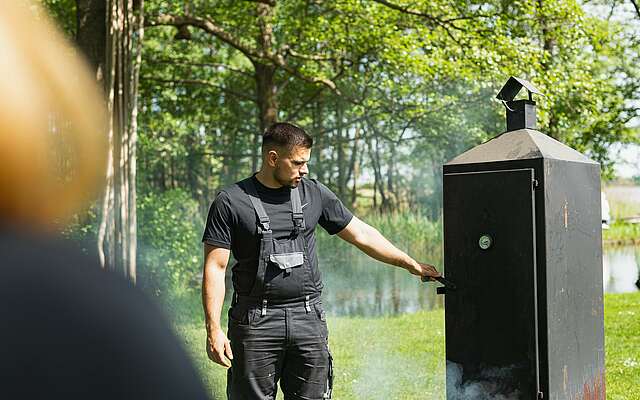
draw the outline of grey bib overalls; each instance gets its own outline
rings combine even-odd
[[[231,400],[275,399],[278,380],[286,400],[303,399],[331,399],[333,377],[332,359],[328,346],[328,335],[325,317],[311,264],[304,233],[306,227],[298,187],[291,190],[292,215],[294,228],[290,236],[280,239],[273,238],[269,217],[265,211],[254,184],[250,178],[246,189],[257,216],[257,229],[260,239],[259,256],[255,282],[248,296],[240,296],[235,293],[229,313],[228,333],[234,357],[227,379],[227,396]]]

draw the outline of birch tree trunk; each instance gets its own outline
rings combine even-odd
[[[101,265],[109,270],[122,272],[134,285],[136,281],[137,228],[136,207],[136,168],[138,79],[141,59],[141,47],[143,35],[143,0],[109,0],[107,3],[106,26],[105,90],[109,115],[109,127],[108,132],[109,144],[108,163],[106,172],[107,184],[103,198],[101,220],[98,235],[98,249]]]

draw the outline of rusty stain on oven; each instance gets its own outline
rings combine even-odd
[[[575,400],[606,400],[606,393],[605,384],[604,371],[597,375],[592,382],[584,382],[582,394],[575,397]]]

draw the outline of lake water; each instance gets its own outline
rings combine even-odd
[[[618,293],[635,292],[639,290],[638,286],[640,275],[640,246],[628,246],[606,249],[603,255],[603,280],[605,293]]]
[[[392,267],[372,259],[355,248],[346,248],[341,242],[333,251],[327,252],[320,250],[318,255],[325,286],[323,293],[323,303],[327,312],[332,315],[367,316],[377,316],[416,312],[423,309],[431,309],[443,306],[443,298],[435,293],[436,283],[422,283],[417,276],[413,276],[403,269]],[[435,262],[424,257],[416,257],[419,261],[428,262]]]
[[[381,316],[415,312],[419,310],[438,308],[443,307],[443,296],[435,294],[436,283],[423,283],[416,277],[401,269],[387,266],[372,259],[356,249],[347,248],[340,243],[330,251],[321,251],[328,247],[326,242],[320,245],[319,258],[325,286],[323,297],[324,306],[329,314],[344,316]],[[608,293],[634,292],[639,290],[636,284],[639,277],[640,263],[640,246],[606,248],[603,257],[603,273],[604,291]],[[431,262],[429,257],[415,257],[420,261]],[[443,264],[439,261],[434,261],[438,265]]]

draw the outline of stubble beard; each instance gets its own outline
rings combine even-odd
[[[291,188],[292,189],[297,187],[298,183],[294,180],[288,179],[284,179],[279,176],[279,170],[276,168],[274,172],[274,179],[280,184],[285,187]]]

